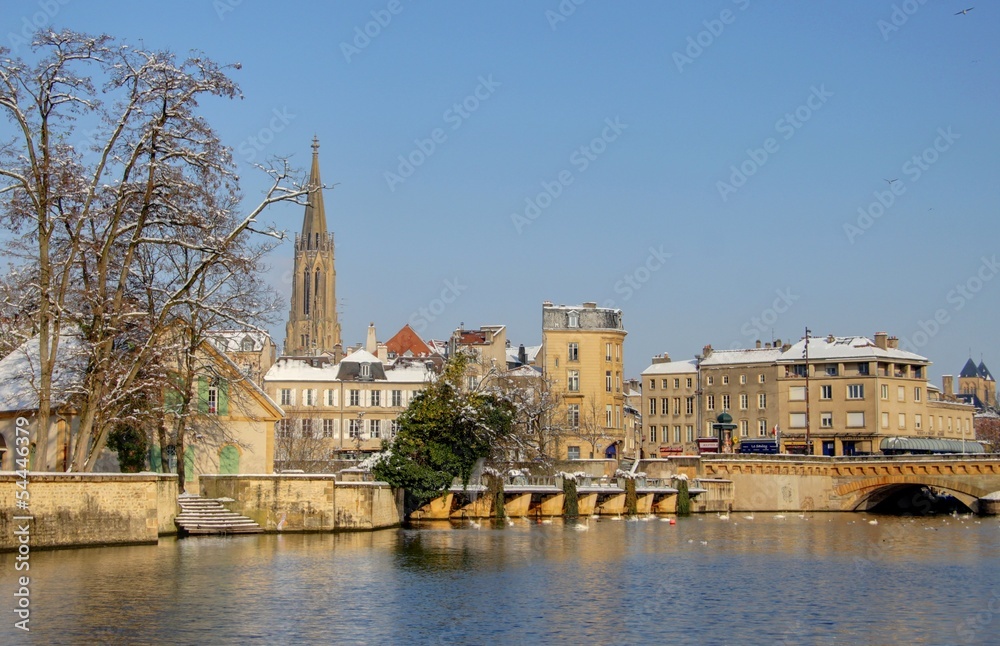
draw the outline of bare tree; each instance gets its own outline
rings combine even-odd
[[[581,411],[580,427],[572,433],[591,445],[591,458],[599,458],[604,457],[597,454],[597,446],[613,438],[607,427],[604,411],[599,411],[595,400],[591,399],[588,407]]]
[[[539,374],[525,375],[523,371],[501,373],[486,389],[512,405],[514,415],[512,433],[504,438],[504,443],[496,447],[491,461],[495,467],[505,466],[504,462],[540,461],[547,465],[558,458],[560,441],[566,436],[568,429],[560,395],[552,389],[551,380]]]
[[[2,219],[32,251],[26,270],[36,277],[37,310],[31,313],[39,338],[40,377],[36,453],[45,462],[52,400],[52,377],[61,334],[80,335],[90,350],[79,400],[79,428],[74,441],[72,470],[90,471],[114,421],[150,388],[150,381],[167,377],[151,368],[161,364],[162,338],[184,304],[190,303],[200,279],[226,258],[230,248],[249,232],[280,238],[280,232],[257,226],[257,218],[269,205],[282,200],[297,200],[309,190],[291,181],[286,164],[265,169],[273,181],[256,207],[241,209],[233,160],[208,123],[195,110],[203,97],[237,98],[240,90],[227,75],[229,69],[197,55],[180,61],[171,52],[155,52],[113,42],[109,36],[93,37],[68,31],[37,33],[32,45],[33,63],[10,57],[7,49],[0,49],[0,110],[15,125],[18,136],[0,146]],[[164,248],[194,251],[197,257],[187,274],[165,284],[152,302],[136,292],[137,268],[144,256],[152,258]],[[89,151],[72,145],[86,127]]]
[[[329,470],[331,445],[322,435],[322,430],[315,427],[316,420],[300,414],[293,413],[278,422],[275,434],[275,468],[286,470],[301,470],[307,473],[324,473]]]

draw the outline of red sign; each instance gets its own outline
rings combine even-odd
[[[698,448],[700,453],[719,453],[719,442],[718,438],[698,438],[697,440]]]

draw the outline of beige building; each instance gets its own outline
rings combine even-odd
[[[476,330],[455,329],[449,342],[448,356],[452,356],[457,352],[466,352],[472,359],[466,369],[464,387],[470,390],[476,390],[482,384],[506,372],[507,368],[507,344],[506,327],[502,325],[485,325]]]
[[[568,430],[557,457],[569,459],[603,458],[609,454],[620,455],[625,443],[625,400],[623,388],[623,343],[627,333],[623,327],[621,310],[597,307],[595,302],[587,302],[577,306],[554,305],[545,301],[542,308],[542,335],[541,368],[553,391],[561,398]]]
[[[733,450],[742,439],[778,438],[781,452],[802,453],[810,446],[814,455],[849,455],[881,452],[890,446],[889,438],[973,440],[973,407],[956,402],[941,401],[929,395],[927,379],[928,358],[900,350],[896,339],[879,332],[873,341],[864,337],[808,337],[790,346],[779,341],[750,349],[717,351],[707,345],[698,362],[673,362],[658,356],[643,373],[644,450],[647,454],[694,453],[697,449],[687,429],[696,428],[700,437],[717,437],[712,425],[718,415],[725,412],[733,417]]]
[[[426,358],[399,358],[387,363],[365,349],[359,349],[335,363],[328,357],[301,358],[281,357],[265,376],[265,391],[282,406],[286,416],[275,425],[276,461],[280,466],[286,463],[321,463],[331,459],[351,457],[380,450],[382,441],[393,439],[398,428],[396,420],[413,398],[436,376],[435,363]]]

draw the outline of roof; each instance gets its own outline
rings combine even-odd
[[[345,370],[344,377],[352,377],[357,374],[358,362],[349,362],[354,369],[348,371],[344,361],[338,364],[322,363],[313,364],[310,360],[285,357],[279,359],[268,371],[264,377],[264,382],[334,382],[341,381],[342,366]],[[387,365],[378,363],[381,373],[373,368],[373,373],[379,382],[404,383],[424,383],[432,381],[436,373],[426,364],[430,361],[398,360]],[[357,351],[354,356],[361,352],[371,356],[369,352]]]
[[[542,345],[535,345],[531,346],[524,346],[527,363],[534,363],[539,352],[541,351]],[[506,358],[509,363],[515,363],[519,362],[519,350],[520,346],[516,347],[510,347],[506,348]]]
[[[38,384],[40,383],[39,340],[37,336],[22,344],[0,361],[0,411],[6,412],[36,410],[38,406]],[[66,405],[74,391],[83,384],[83,373],[87,360],[88,350],[86,342],[77,335],[62,335],[58,345],[52,385],[52,407]]]
[[[239,352],[243,351],[243,342],[248,339],[253,343],[252,352],[260,352],[271,340],[267,332],[256,330],[211,330],[206,335],[217,349],[223,352]]]
[[[774,363],[782,357],[782,350],[778,348],[750,348],[748,349],[724,350],[714,350],[701,361],[701,365],[708,367],[726,365],[734,365],[764,363]],[[810,357],[812,357],[812,352],[810,347]]]
[[[969,358],[963,368],[959,375],[962,378],[979,378],[979,370],[977,366],[973,360]]]
[[[978,367],[978,372],[980,377],[989,381],[993,381],[994,379],[990,372],[983,361],[981,361]]]
[[[343,358],[341,363],[382,363],[378,357],[363,349],[358,349]]]
[[[325,240],[327,233],[327,226],[323,199],[322,182],[320,175],[318,151],[319,147],[318,139],[314,138],[312,145],[313,150],[310,176],[307,187],[311,191],[308,195],[303,220],[303,225],[301,231],[301,238],[308,243],[318,234],[320,240]]]
[[[420,337],[412,328],[409,324],[405,324],[394,336],[385,343],[387,351],[397,356],[428,356],[434,352]]]
[[[985,453],[984,447],[979,442],[948,439],[923,438],[890,437],[883,439],[880,445],[880,450],[907,451],[917,451],[939,453]]]
[[[866,337],[860,336],[826,337],[817,337],[809,336],[809,342],[808,353],[810,361],[837,360],[859,360],[863,361],[877,359],[929,363],[928,359],[920,355],[895,348],[882,349]],[[792,362],[801,360],[805,354],[805,339],[803,338],[793,345],[781,355],[778,362]]]
[[[652,364],[640,374],[644,376],[655,375],[697,373],[697,366],[693,360],[685,360],[683,361],[672,361]]]

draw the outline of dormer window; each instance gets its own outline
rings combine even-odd
[[[371,363],[360,363],[360,377],[363,379],[371,379]]]
[[[568,328],[579,328],[579,312],[574,310],[573,310],[568,313]]]
[[[241,350],[244,352],[252,352],[254,347],[254,343],[252,339],[248,336],[243,339],[241,345]]]

